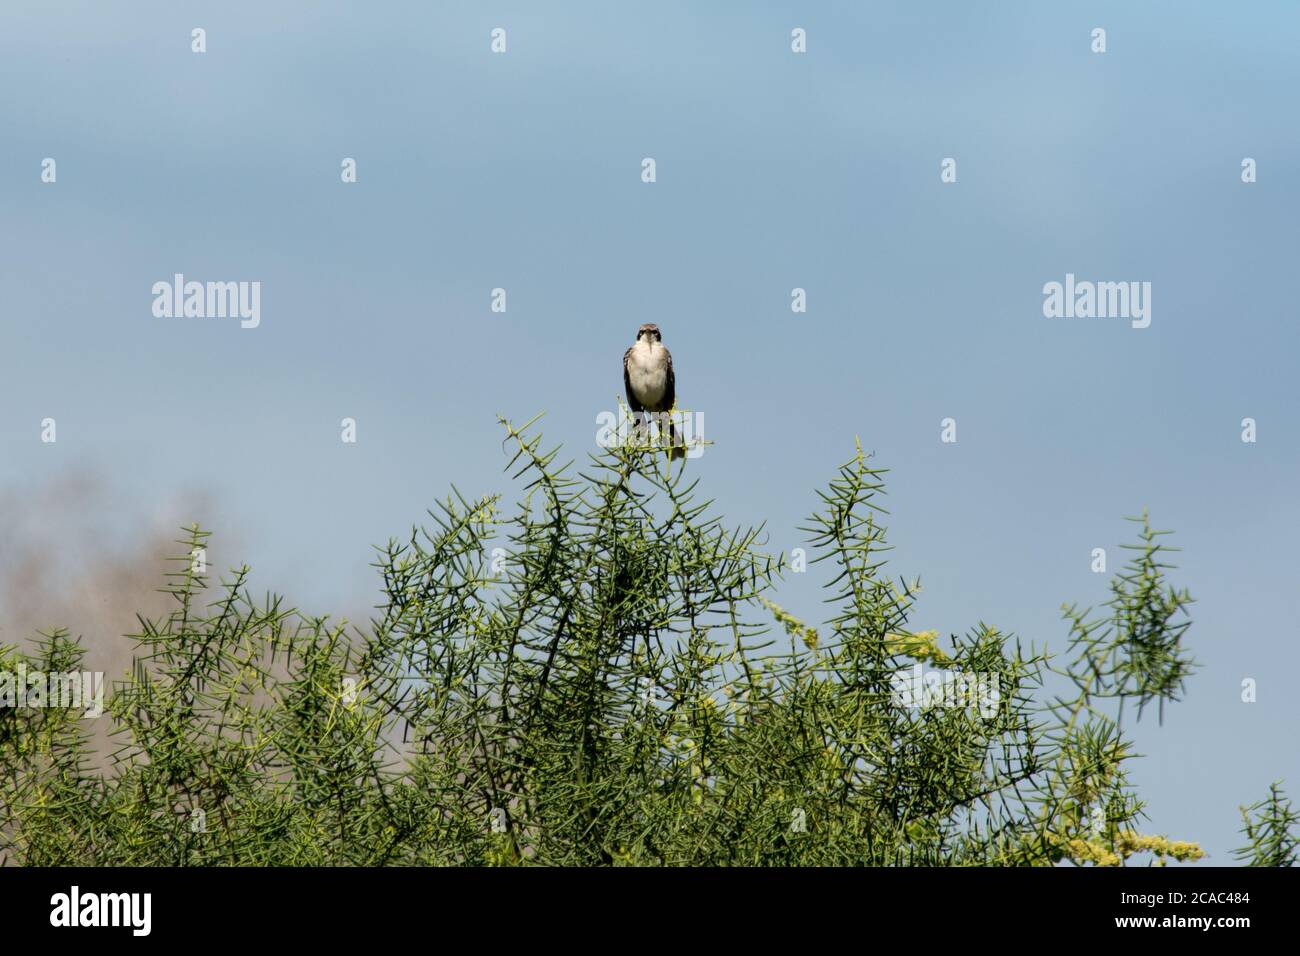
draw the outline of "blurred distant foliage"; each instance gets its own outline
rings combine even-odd
[[[1143,806],[1126,777],[1133,750],[1122,729],[1123,704],[1163,706],[1179,697],[1193,665],[1184,645],[1190,597],[1165,583],[1167,547],[1143,516],[1133,555],[1099,613],[1068,606],[1071,649],[1063,665],[984,623],[940,646],[937,633],[907,629],[917,586],[884,575],[883,474],[858,450],[824,490],[806,531],[831,595],[828,619],[811,627],[769,600],[783,562],[763,552],[761,528],[729,528],[697,494],[697,464],[668,462],[662,450],[605,449],[582,471],[560,465],[531,430],[503,423],[521,498],[508,515],[500,498],[448,497],[431,516],[432,525],[380,550],[383,601],[366,626],[348,626],[253,598],[245,567],[215,585],[190,560],[207,532],[190,530],[168,586],[176,607],[165,619],[140,621],[136,666],[109,694],[112,753],[92,753],[76,710],[0,708],[0,857],[9,865],[430,864],[837,865],[1125,863],[1196,859],[1200,848],[1138,831]],[[999,695],[987,717],[972,706],[907,706],[896,698],[898,679],[920,666],[996,678]],[[1295,861],[1294,815],[1273,801],[1251,825],[1257,863],[1286,866]],[[77,671],[84,651],[57,631],[30,654],[0,646],[0,670]]]

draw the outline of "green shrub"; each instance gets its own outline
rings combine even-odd
[[[655,450],[606,449],[581,474],[557,464],[534,433],[505,424],[522,499],[508,518],[498,497],[469,500],[454,492],[409,539],[380,551],[383,603],[368,625],[347,626],[252,598],[245,567],[212,589],[189,557],[208,534],[191,528],[168,586],[177,606],[165,619],[140,621],[136,664],[110,694],[112,753],[89,753],[84,723],[69,709],[0,708],[0,854],[8,864],[171,865],[268,864],[1033,864],[1181,860],[1201,857],[1199,847],[1139,833],[1142,805],[1125,775],[1133,753],[1120,725],[1125,701],[1141,709],[1178,699],[1193,665],[1184,646],[1189,596],[1165,584],[1167,547],[1143,516],[1132,562],[1113,582],[1111,600],[1097,613],[1067,606],[1071,645],[1064,665],[983,623],[941,648],[935,633],[908,630],[916,587],[884,575],[881,477],[859,450],[826,489],[808,527],[815,568],[825,570],[833,611],[826,623],[810,627],[769,600],[783,561],[761,552],[761,529],[731,529],[695,494],[699,479]],[[899,683],[919,666],[968,675],[969,706],[903,706]],[[58,631],[31,653],[0,647],[0,670],[76,671],[84,651]],[[987,692],[976,706],[976,677]]]

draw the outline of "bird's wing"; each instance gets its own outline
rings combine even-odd
[[[666,388],[663,403],[663,409],[667,411],[673,410],[675,403],[675,375],[673,367],[671,354],[665,347],[666,371]]]
[[[631,385],[628,364],[634,348],[628,348],[625,352],[623,364],[625,391],[628,404],[631,410],[635,413],[642,411],[642,407],[633,394],[633,390]]]

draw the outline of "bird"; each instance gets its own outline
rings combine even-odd
[[[684,447],[678,443],[677,434],[667,414],[672,411],[675,401],[675,376],[670,352],[662,343],[662,334],[656,324],[647,323],[639,326],[635,344],[625,351],[623,363],[625,389],[628,405],[638,420],[638,428],[643,427],[648,417],[645,413],[653,413],[657,422],[661,423],[667,418],[669,435],[672,445],[670,460],[686,455]]]

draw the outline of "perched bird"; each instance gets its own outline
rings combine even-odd
[[[644,427],[648,412],[654,414],[656,422],[661,424],[666,420],[672,445],[671,458],[683,457],[686,449],[678,443],[676,431],[667,415],[673,408],[675,401],[675,378],[671,355],[662,342],[662,336],[656,324],[648,323],[640,326],[635,344],[626,350],[623,363],[626,396],[629,406],[638,419],[638,427]]]

